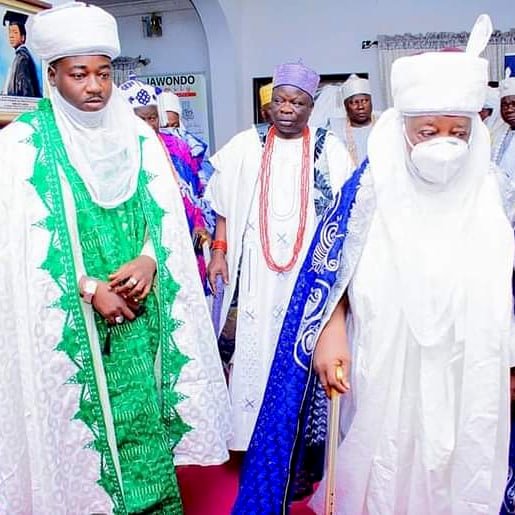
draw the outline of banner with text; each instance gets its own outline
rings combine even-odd
[[[208,150],[211,149],[209,134],[208,101],[207,94],[206,79],[203,73],[187,73],[183,74],[175,74],[143,75],[139,77],[140,80],[154,87],[158,87],[164,90],[171,90],[178,96],[181,102],[182,112],[181,121],[184,128],[208,144]]]

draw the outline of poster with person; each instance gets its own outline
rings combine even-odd
[[[35,1],[0,1],[0,18],[2,25],[3,34],[0,38],[0,119],[11,118],[16,114],[33,108],[39,98],[43,97],[43,82],[41,62],[34,55],[30,48],[30,42],[27,36],[27,24],[30,16],[44,8],[49,8],[51,4]]]

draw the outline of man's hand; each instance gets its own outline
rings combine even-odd
[[[221,275],[224,282],[224,284],[228,284],[229,280],[228,272],[228,268],[226,259],[224,251],[218,250],[213,250],[212,253],[211,260],[207,268],[207,273],[210,286],[213,293],[216,292],[216,279],[217,275]]]
[[[134,312],[129,307],[126,301],[113,291],[112,290],[107,283],[99,281],[95,294],[92,300],[92,305],[96,311],[110,323],[113,325],[117,323],[117,318],[122,317],[130,321],[134,320],[135,316]]]
[[[322,333],[315,350],[313,366],[315,371],[319,377],[320,382],[329,398],[331,398],[331,389],[334,389],[340,393],[347,393],[350,389],[350,383],[349,379],[350,373],[350,356],[342,338],[336,339],[328,337]],[[343,373],[340,379],[338,379],[336,371],[339,366]]]
[[[347,393],[350,389],[350,371],[351,359],[347,339],[345,322],[346,312],[346,299],[344,296],[340,301],[320,335],[314,352],[313,363],[314,369],[319,377],[320,382],[329,398],[331,398],[331,389],[334,389],[340,393]],[[341,367],[342,374],[338,376],[336,370]]]
[[[130,262],[123,265],[114,273],[109,276],[109,286],[116,294],[120,295],[124,298],[131,299],[138,302],[146,298],[152,288],[153,280],[156,270],[156,262],[149,256],[142,255]]]

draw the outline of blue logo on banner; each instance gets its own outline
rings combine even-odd
[[[504,64],[504,69],[508,68],[508,66],[511,70],[511,77],[515,76],[515,54],[507,54],[505,55]]]

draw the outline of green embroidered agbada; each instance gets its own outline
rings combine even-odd
[[[0,499],[6,499],[10,510],[21,513],[181,513],[182,509],[174,464],[216,464],[227,460],[226,442],[229,434],[227,393],[208,312],[197,271],[180,195],[159,142],[147,127],[139,123],[141,163],[136,191],[129,199],[110,210],[95,204],[79,173],[70,162],[49,100],[42,100],[36,112],[24,115],[0,134],[0,215],[2,220],[1,299],[5,308],[0,316],[5,342],[0,348],[0,409],[3,423],[0,451],[0,478]],[[146,312],[135,321],[111,329],[107,348],[107,322],[79,298],[78,280],[83,274],[104,280],[121,266],[150,248],[158,264],[154,289],[145,302]]]

